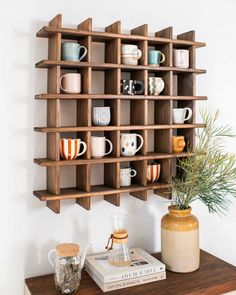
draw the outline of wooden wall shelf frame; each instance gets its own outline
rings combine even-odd
[[[196,48],[205,47],[205,42],[195,42],[195,32],[191,31],[178,35],[177,39],[173,39],[172,26],[157,32],[152,36],[148,36],[148,24],[132,29],[129,34],[122,34],[121,29],[121,23],[118,21],[106,27],[104,32],[93,31],[91,17],[84,21],[76,29],[62,28],[62,15],[58,15],[37,33],[37,37],[48,38],[48,58],[37,63],[35,67],[47,69],[47,93],[37,94],[34,99],[47,101],[47,125],[43,127],[35,127],[34,131],[45,133],[47,137],[47,154],[45,158],[35,159],[35,163],[47,169],[47,180],[46,189],[34,191],[34,195],[41,201],[45,201],[48,207],[55,213],[60,213],[60,201],[66,199],[75,199],[77,204],[88,210],[91,208],[91,198],[98,196],[104,196],[104,200],[116,206],[120,206],[120,194],[127,193],[143,201],[147,201],[147,191],[152,190],[156,194],[167,198],[171,198],[171,179],[176,170],[176,162],[178,158],[192,156],[191,152],[172,153],[172,134],[184,135],[189,147],[194,147],[194,128],[204,128],[204,125],[195,123],[195,101],[207,100],[207,96],[197,96],[195,92],[195,75],[207,73],[205,69],[196,69],[195,58]],[[71,161],[65,161],[60,158],[60,139],[62,133],[70,135],[72,133],[86,142],[88,147],[87,151],[83,156]],[[122,131],[126,132],[133,131],[142,135],[144,139],[144,144],[141,150],[133,157],[121,157],[120,152],[120,135]],[[105,136],[112,141],[114,148],[112,154],[107,157],[96,159],[91,158],[91,132],[105,132]],[[61,61],[61,44],[68,40],[79,43],[87,47],[88,53],[82,62]],[[60,78],[63,72],[70,71],[82,73],[82,94],[65,94],[60,91]],[[104,105],[111,106],[112,116],[111,124],[107,126],[92,126],[92,108],[94,100],[104,100]],[[120,81],[123,74],[128,74],[131,78],[143,80],[145,85],[144,95],[123,95],[120,91]],[[121,64],[121,47],[122,43],[135,44],[142,50],[142,56],[137,66]],[[76,126],[61,126],[61,104],[62,100],[74,100],[76,104]],[[188,49],[190,54],[190,66],[187,70],[173,67],[173,50],[176,48]],[[172,107],[190,107],[193,111],[193,117],[185,124],[172,124]],[[138,171],[130,187],[120,187],[120,181],[119,176],[122,163],[127,163]],[[61,188],[61,168],[65,166],[75,166],[76,178],[74,187]],[[148,65],[148,53],[149,47],[161,48],[167,58],[162,67]],[[165,83],[164,91],[158,96],[148,95],[148,76],[161,76]],[[161,162],[161,173],[159,181],[150,185],[147,181],[147,163],[154,160]],[[104,72],[104,94],[93,93],[92,86],[93,81],[92,76],[94,71]],[[104,165],[104,183],[99,185],[91,185],[91,170],[93,165]],[[93,42],[99,42],[104,43],[104,62],[93,62]],[[121,117],[121,104],[127,100],[130,104],[130,124],[122,124]],[[154,122],[150,123],[149,118],[149,108],[154,108]],[[177,80],[177,93],[174,93],[174,75]],[[152,140],[153,146],[150,151],[149,144]]]

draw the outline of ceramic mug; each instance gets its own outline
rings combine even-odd
[[[61,76],[60,81],[60,87],[63,92],[68,93],[80,93],[81,91],[81,74],[77,73],[69,73]]]
[[[176,153],[182,152],[184,149],[184,148],[186,145],[185,141],[184,136],[173,136],[172,139],[172,151]]]
[[[126,44],[122,44],[121,49],[121,60],[122,64],[136,65],[138,64],[138,60],[140,59],[142,55],[142,51],[139,49],[138,49],[137,45]]]
[[[122,156],[132,156],[136,154],[136,152],[140,150],[143,145],[144,141],[142,136],[136,133],[121,133],[120,137],[121,137],[120,143],[121,145],[121,152]],[[139,147],[137,147],[137,138],[140,138],[140,142],[141,140]]]
[[[165,56],[161,51],[157,50],[149,50],[148,55],[148,59],[149,65],[154,65],[158,66],[166,60]]]
[[[174,108],[172,112],[173,114],[173,123],[176,124],[182,124],[186,121],[190,119],[192,116],[192,109],[185,107],[187,108]]]
[[[144,92],[144,82],[139,80],[132,80],[125,79],[121,80],[121,93],[125,95],[136,95],[143,94]]]
[[[121,168],[120,171],[120,186],[130,186],[131,184],[131,178],[136,176],[137,175],[137,171],[135,169],[127,168]]]
[[[93,117],[92,115],[94,125],[99,126],[106,126],[110,123],[111,117],[110,107],[93,107]]]
[[[149,77],[149,81],[148,79],[149,85],[149,94],[152,95],[159,95],[163,90],[165,86],[165,84],[162,78],[160,77]]]
[[[95,136],[91,136],[91,154],[93,158],[101,158],[111,153],[113,148],[112,142],[104,137]],[[109,143],[110,147],[109,151],[107,153],[106,150],[106,141]]]
[[[121,47],[121,53],[122,57],[124,55],[129,55],[138,56],[140,59],[142,55],[142,51],[140,49],[139,50],[137,45],[129,44],[122,44]]]
[[[147,178],[148,182],[152,182],[151,183],[155,182],[159,179],[160,175],[160,173],[161,165],[159,164],[154,163],[152,164],[148,164],[147,167]]]
[[[60,141],[60,151],[61,157],[65,160],[74,160],[79,156],[80,156],[86,152],[87,148],[87,146],[85,142],[81,141],[81,139],[75,139],[65,138],[61,138]],[[80,152],[79,153],[81,145],[83,146],[83,150]]]
[[[174,66],[180,68],[189,68],[189,51],[185,49],[174,49]]]
[[[62,43],[62,60],[67,61],[80,61],[85,57],[87,53],[87,49],[86,47],[81,45],[78,43],[68,42],[64,42],[66,43]],[[84,50],[83,55],[81,51],[81,50]]]

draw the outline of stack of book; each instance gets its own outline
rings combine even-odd
[[[129,287],[148,283],[165,279],[166,278],[165,265],[161,262],[143,250],[139,248],[135,248],[130,250],[131,254],[132,262],[129,266],[122,267],[118,267],[111,265],[108,261],[108,252],[99,254],[91,255],[87,255],[85,262],[86,270],[99,287],[105,292]]]

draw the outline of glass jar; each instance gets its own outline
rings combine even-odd
[[[48,257],[49,261],[54,268],[54,277],[56,289],[62,294],[70,294],[77,291],[79,287],[81,278],[81,270],[80,266],[81,262],[79,254],[79,245],[72,243],[63,243],[65,244],[60,244],[54,249],[49,252]],[[56,252],[55,263],[53,263],[50,257],[52,252]]]

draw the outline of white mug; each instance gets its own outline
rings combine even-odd
[[[93,107],[93,121],[94,125],[101,126],[106,126],[110,123],[111,115],[110,111],[110,107]]]
[[[95,136],[91,136],[91,154],[93,158],[101,158],[111,153],[113,148],[112,142],[104,137]],[[106,150],[106,141],[109,143],[110,147],[109,151],[107,153]]]
[[[121,60],[122,64],[136,65],[138,64],[138,60],[142,57],[142,52],[140,49],[139,50],[137,45],[126,44],[122,44],[121,47]]]
[[[174,66],[180,68],[189,68],[189,51],[185,49],[174,49]]]
[[[138,47],[137,45],[127,44],[122,44],[121,47],[121,53],[122,57],[123,55],[127,55],[131,56],[129,55],[138,56],[136,57],[141,58],[142,54],[142,52]]]
[[[187,108],[174,108],[172,112],[173,114],[173,123],[176,124],[182,124],[186,121],[190,119],[192,116],[192,111],[191,109],[186,107]],[[187,114],[188,112],[188,116]]]
[[[162,78],[160,77],[150,77],[148,78],[149,88],[149,94],[152,95],[158,95],[164,90],[165,84]]]
[[[68,73],[63,75],[62,75],[60,79],[60,88],[64,91],[62,92],[69,93],[80,93],[81,91],[81,74],[77,73]]]
[[[120,171],[120,186],[130,186],[131,184],[131,177],[135,177],[137,175],[137,171],[135,169],[127,168],[121,168]]]
[[[136,152],[140,150],[143,145],[144,141],[142,136],[138,134],[134,133],[121,133],[121,138],[120,142],[121,146],[121,152],[122,156],[132,156],[136,154]],[[137,149],[137,138],[140,138],[141,141],[139,146]]]

